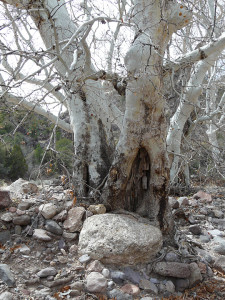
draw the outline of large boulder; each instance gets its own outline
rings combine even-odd
[[[86,219],[80,234],[78,247],[79,255],[88,254],[91,258],[99,260],[105,263],[121,265],[133,265],[133,264],[149,262],[160,250],[162,246],[162,235],[160,230],[146,223],[140,222],[135,217],[119,214],[121,215],[113,214],[104,214],[100,215],[95,215]]]

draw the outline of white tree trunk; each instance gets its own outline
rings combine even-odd
[[[129,80],[126,90],[126,106],[125,113],[121,135],[117,145],[115,157],[109,174],[109,178],[103,192],[102,196],[104,203],[113,209],[121,208],[136,212],[144,216],[149,217],[153,224],[160,227],[164,232],[170,228],[167,216],[167,201],[168,167],[166,149],[166,125],[164,111],[164,107],[165,101],[160,92],[162,89],[162,69],[163,55],[168,42],[173,32],[184,25],[185,21],[179,17],[179,11],[180,7],[170,2],[163,6],[162,1],[135,0],[134,3],[134,21],[137,25],[137,35],[125,58],[125,62],[128,73]],[[162,21],[163,19],[169,23]]]

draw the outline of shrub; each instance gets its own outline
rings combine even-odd
[[[6,158],[6,162],[5,167],[9,168],[8,169],[8,176],[11,180],[15,180],[21,177],[24,177],[28,169],[25,158],[19,145],[14,145],[11,152]]]

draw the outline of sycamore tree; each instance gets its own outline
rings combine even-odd
[[[153,0],[87,0],[83,1],[43,0],[1,0],[0,48],[1,54],[1,99],[25,107],[29,110],[43,115],[65,130],[74,133],[74,172],[73,176],[77,195],[86,196],[93,191],[109,209],[123,209],[134,212],[148,218],[165,233],[170,229],[170,222],[168,206],[168,182],[177,176],[180,160],[184,127],[192,112],[196,107],[206,75],[211,74],[211,82],[218,81],[218,76],[214,76],[213,69],[225,46],[225,36],[222,32],[222,19],[223,5],[218,1],[185,1]],[[224,106],[224,98],[212,97],[208,94],[203,103],[214,101],[215,105],[200,115],[203,121],[197,117],[196,122],[207,121],[208,131],[211,135],[212,149],[216,150],[214,126],[223,126],[221,112]],[[169,96],[175,92],[177,104],[169,124],[165,111]],[[70,123],[66,122],[52,112],[56,103],[69,112]],[[182,89],[176,90],[176,86],[179,82],[177,74],[185,74],[186,78],[182,82]],[[120,135],[115,137],[115,127],[120,131]]]

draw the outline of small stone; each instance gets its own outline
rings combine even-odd
[[[29,225],[31,223],[31,219],[29,215],[23,214],[25,215],[18,216],[14,216],[13,219],[13,223],[16,225],[22,225],[20,226]]]
[[[203,191],[198,191],[197,193],[193,195],[193,198],[202,202],[208,202],[208,203],[212,202],[212,197],[211,195],[206,193]]]
[[[13,300],[13,296],[14,298],[13,294],[7,291],[6,291],[0,294],[0,300]]]
[[[78,234],[76,233],[74,233],[63,231],[62,237],[69,241],[72,241],[77,239]]]
[[[18,210],[17,209],[16,207],[10,207],[9,210],[9,212],[14,213]]]
[[[62,235],[63,231],[63,230],[55,221],[51,220],[47,220],[46,222],[45,229],[50,232],[57,235]]]
[[[27,210],[31,207],[32,203],[28,202],[20,202],[18,206],[18,209],[22,211],[26,211]]]
[[[121,291],[124,293],[129,294],[135,296],[139,295],[140,294],[140,290],[139,287],[133,284],[128,284],[124,285],[122,288],[121,286]]]
[[[172,281],[170,281],[170,280],[166,282],[165,287],[168,292],[172,294],[175,292],[175,286]]]
[[[58,247],[61,251],[61,249],[66,249],[66,244],[64,240],[62,239],[61,238],[58,242]]]
[[[145,291],[146,292],[150,292],[148,293],[153,292],[156,296],[158,293],[158,289],[156,285],[150,281],[145,279],[141,279],[143,280],[140,280],[139,285],[139,287]]]
[[[38,272],[37,275],[38,277],[42,278],[50,276],[55,276],[57,274],[57,270],[53,267],[49,267],[44,269],[43,269]]]
[[[111,290],[113,291],[108,291],[107,295],[110,299],[123,300],[133,300],[133,296],[128,294],[124,294],[121,290],[115,289]]]
[[[200,235],[202,231],[200,226],[198,225],[193,225],[189,227],[189,231],[193,234],[196,235]]]
[[[222,219],[224,217],[224,213],[220,210],[213,210],[214,216],[217,218]]]
[[[217,236],[222,236],[225,234],[223,232],[217,229],[212,229],[214,230],[208,230],[208,232],[213,238]]]
[[[210,241],[210,237],[207,235],[208,236],[204,235],[200,235],[200,241],[203,243],[208,243]]]
[[[84,290],[84,283],[80,281],[76,281],[78,282],[75,282],[70,285],[71,289],[77,290],[81,291]]]
[[[193,287],[194,286],[202,281],[202,276],[200,270],[198,266],[194,261],[192,264],[191,262],[189,266],[190,268],[191,274],[189,278],[189,287]]]
[[[10,240],[11,237],[10,232],[9,230],[3,230],[5,231],[0,231],[0,238],[1,244],[3,244]]]
[[[124,273],[120,271],[111,271],[111,277],[114,282],[119,284],[123,283],[123,282],[126,278],[125,273]]]
[[[89,292],[100,293],[105,291],[107,287],[107,281],[105,277],[101,274],[97,272],[91,272],[87,277],[86,279],[87,281],[86,287]]]
[[[114,283],[111,279],[109,282],[108,280],[108,288],[111,289],[112,289],[113,285],[114,287]],[[105,277],[105,276],[104,275],[104,277]]]
[[[214,251],[219,254],[221,255],[225,255],[225,243],[220,243],[218,246],[214,247]]]
[[[19,217],[20,216],[25,214],[25,211],[18,209],[17,209],[16,213]]]
[[[81,295],[81,291],[77,290],[73,289],[75,290],[71,290],[69,294],[71,298],[72,297],[76,297]],[[74,299],[76,298],[72,298],[70,299]]]
[[[90,261],[91,259],[89,255],[87,254],[85,254],[80,257],[79,258],[80,263],[86,263]]]
[[[15,285],[15,280],[11,271],[10,270],[9,266],[6,264],[0,264],[0,279],[10,287],[14,287]]]
[[[172,252],[168,252],[165,257],[165,260],[168,262],[180,262],[180,258],[179,257],[176,253]]]
[[[66,220],[67,216],[67,210],[64,210],[62,211],[58,214],[54,216],[53,220],[62,222]]]
[[[168,276],[180,278],[188,278],[190,275],[190,269],[188,264],[175,262],[158,262],[155,267],[155,272],[163,276]]]
[[[46,203],[48,204],[44,204],[40,205],[39,210],[42,215],[45,219],[49,219],[53,218],[56,214],[57,212],[57,208],[54,204],[50,203]]]
[[[88,210],[94,214],[102,214],[106,213],[106,208],[103,204],[99,204],[97,205],[90,205],[88,208]]]
[[[110,273],[109,269],[105,268],[102,270],[102,274],[105,278],[109,278],[110,277]]]
[[[17,235],[21,235],[22,231],[22,227],[20,225],[16,225],[15,228],[15,234]]]
[[[124,270],[125,275],[127,280],[128,280],[135,284],[139,284],[140,281],[142,277],[141,276],[139,272],[135,271],[130,267],[125,267]]]
[[[69,210],[67,218],[64,222],[63,224],[64,228],[70,232],[73,232],[80,231],[82,227],[82,218],[85,212],[85,209],[82,207],[74,207]]]
[[[189,287],[189,280],[187,279],[177,279],[176,278],[175,283],[176,290],[182,292]]]
[[[104,268],[103,264],[99,261],[97,260],[92,261],[91,263],[87,265],[87,268],[86,268],[88,272],[102,272],[103,268]]]
[[[66,256],[67,254],[65,250],[66,249],[61,248],[60,250],[63,255]]]
[[[72,254],[73,254],[77,253],[78,247],[77,245],[72,245],[69,249],[69,253]]]
[[[68,262],[68,258],[64,256],[58,256],[57,258],[60,263],[64,264]]]
[[[208,273],[207,272],[207,268],[206,264],[201,262],[197,262],[199,268],[201,273],[204,274]]]
[[[147,297],[149,296],[141,298],[139,299],[141,300],[155,300],[151,297]]]
[[[11,222],[13,219],[13,214],[9,212],[6,212],[8,213],[4,213],[1,217],[1,220],[5,222]]]
[[[31,251],[29,247],[25,245],[22,245],[19,249],[20,253],[25,255],[29,255]]]
[[[39,240],[46,241],[51,241],[52,239],[49,235],[48,237],[47,231],[42,229],[35,229],[33,235],[34,238]]]

